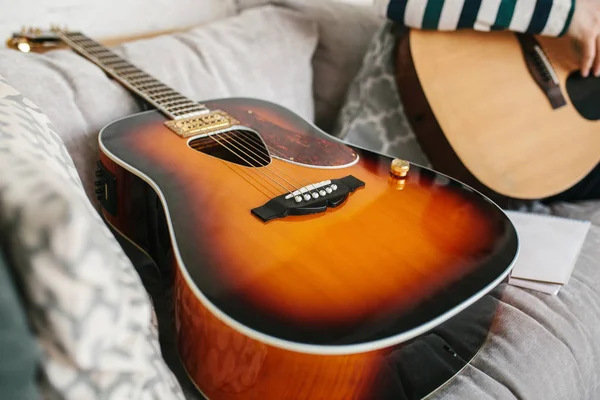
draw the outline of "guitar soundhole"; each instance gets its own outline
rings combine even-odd
[[[213,134],[198,138],[189,142],[189,146],[195,150],[214,157],[243,166],[252,167],[262,167],[266,166],[270,163],[271,159],[269,152],[261,138],[254,132],[246,130],[234,130],[221,133]]]

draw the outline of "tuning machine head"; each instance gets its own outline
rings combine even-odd
[[[52,25],[51,30],[42,30],[42,29],[30,26],[22,26],[20,32],[14,34],[6,42],[7,47],[26,53],[34,51],[41,52],[63,46],[62,40],[60,34],[62,30],[58,25]]]

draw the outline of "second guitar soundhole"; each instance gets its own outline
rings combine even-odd
[[[568,78],[566,84],[567,91],[573,106],[582,117],[588,120],[593,121],[600,120],[600,107],[597,106],[600,104],[600,78],[596,78],[592,76],[585,78],[582,77],[579,71],[574,71]]]
[[[266,166],[270,163],[271,159],[269,152],[261,138],[255,133],[251,131],[238,129],[209,135],[190,140],[189,145],[192,149],[217,158],[240,165],[250,167],[262,167]]]

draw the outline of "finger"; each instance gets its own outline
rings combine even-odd
[[[592,40],[587,40],[583,45],[583,54],[581,64],[581,73],[583,77],[588,77],[593,62],[595,58],[596,52],[596,40],[594,39]]]
[[[595,77],[596,77],[600,76],[600,36],[598,36],[595,41],[595,49],[596,53],[595,58],[593,69],[593,73]]]

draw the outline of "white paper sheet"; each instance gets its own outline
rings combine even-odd
[[[519,236],[520,247],[518,255],[509,280],[516,285],[554,294],[561,285],[567,284],[590,227],[590,222],[539,214],[508,211],[507,214],[513,223]]]

